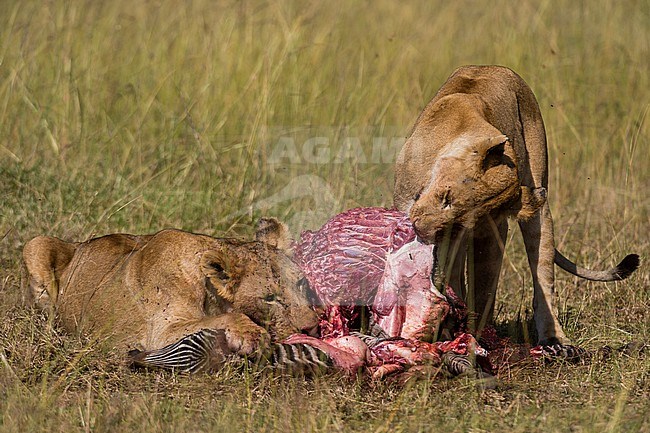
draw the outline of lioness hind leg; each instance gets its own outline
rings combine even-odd
[[[543,345],[564,344],[570,344],[563,331],[556,315],[554,303],[555,294],[554,287],[554,258],[555,254],[552,216],[547,202],[539,212],[527,221],[519,221],[525,245],[533,280],[534,292],[533,302],[534,318],[538,335],[538,342]]]
[[[58,295],[59,276],[69,264],[75,253],[78,244],[63,241],[55,237],[39,236],[29,241],[23,249],[23,259],[27,272],[27,282],[24,286],[26,291],[25,296],[29,301],[44,309],[49,309],[55,306]]]
[[[486,221],[490,226],[488,230],[482,230],[480,237],[473,238],[468,255],[468,272],[470,284],[469,290],[473,289],[473,309],[470,301],[467,306],[477,314],[473,326],[470,322],[470,329],[480,331],[485,325],[493,321],[495,299],[498,281],[504,253],[504,249],[508,228],[508,223],[505,219],[500,222]],[[471,301],[472,297],[470,292],[467,299]]]

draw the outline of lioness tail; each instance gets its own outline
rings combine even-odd
[[[563,269],[568,272],[579,277],[594,281],[615,281],[625,279],[637,269],[639,265],[639,256],[636,254],[629,254],[615,267],[607,270],[597,271],[580,267],[564,256],[556,248],[554,262]]]

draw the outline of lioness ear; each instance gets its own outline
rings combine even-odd
[[[234,252],[230,251],[226,246],[219,249],[209,250],[203,253],[200,260],[201,271],[215,290],[218,295],[230,302],[234,301],[236,289],[242,273],[242,268],[238,266],[237,259],[234,255]]]
[[[274,218],[261,218],[258,222],[256,228],[256,233],[255,237],[257,241],[260,241],[284,251],[286,253],[290,253],[292,241],[289,230],[285,224]]]
[[[500,151],[502,153],[508,140],[507,136],[503,135],[492,137],[484,140],[478,143],[476,149],[477,153],[483,157],[484,157],[490,152]]]

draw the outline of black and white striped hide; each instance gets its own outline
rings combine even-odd
[[[403,339],[400,337],[391,337],[382,330],[382,333],[377,335],[369,334],[353,331],[348,334],[358,338],[366,344],[370,348],[372,348],[383,342],[388,341],[398,341]],[[377,324],[377,328],[380,329],[378,326]]]
[[[583,348],[574,345],[554,344],[552,345],[547,345],[541,346],[539,352],[545,361],[551,362],[560,360],[572,363],[586,362],[590,360],[590,354]]]
[[[273,343],[270,353],[263,356],[259,363],[262,366],[285,373],[294,374],[313,374],[326,371],[334,366],[331,359],[325,352],[306,344],[299,343],[295,344],[277,343]]]
[[[222,366],[228,353],[226,337],[223,330],[204,329],[187,336],[176,342],[157,350],[145,351],[131,350],[129,355],[134,366],[149,368],[160,368],[192,373],[213,371]]]
[[[203,329],[161,349],[150,351],[142,351],[134,350],[129,353],[132,364],[137,367],[152,368],[159,368],[191,373],[206,372],[214,371],[223,365],[229,353],[224,331],[220,330]],[[326,353],[309,345],[300,343],[296,344],[273,343],[269,349],[256,359],[251,360],[259,366],[292,374],[311,374],[324,371],[333,366],[332,361]]]
[[[447,352],[443,354],[442,359],[443,364],[447,371],[452,377],[459,376],[468,376],[472,377],[477,375],[477,368],[468,355],[463,355],[452,352]]]

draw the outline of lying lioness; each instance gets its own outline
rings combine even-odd
[[[85,331],[108,340],[116,347],[141,351],[133,353],[153,354],[141,364],[192,370],[211,368],[228,354],[250,355],[272,340],[281,340],[296,332],[314,333],[318,323],[316,314],[310,307],[300,271],[287,254],[289,243],[287,227],[273,219],[262,219],[259,224],[255,241],[246,242],[232,239],[222,239],[176,230],[166,230],[147,236],[113,234],[80,243],[63,241],[53,237],[36,237],[24,246],[23,257],[28,273],[28,290],[36,305],[53,310],[64,328],[70,331]],[[162,354],[154,351],[167,348]]]
[[[554,312],[554,262],[575,275],[596,281],[610,281],[624,279],[638,267],[638,255],[629,255],[614,269],[598,272],[579,268],[555,250],[552,219],[549,206],[545,199],[548,177],[546,136],[541,114],[533,93],[526,83],[510,69],[496,66],[465,66],[454,72],[419,116],[411,133],[399,155],[396,169],[394,203],[398,209],[408,212],[420,239],[440,245],[439,262],[451,286],[462,293],[484,322],[492,319],[497,282],[501,266],[508,227],[507,216],[516,216],[523,235],[534,284],[534,316],[540,344],[562,344],[568,342]],[[466,261],[469,288],[465,289],[465,265]]]

